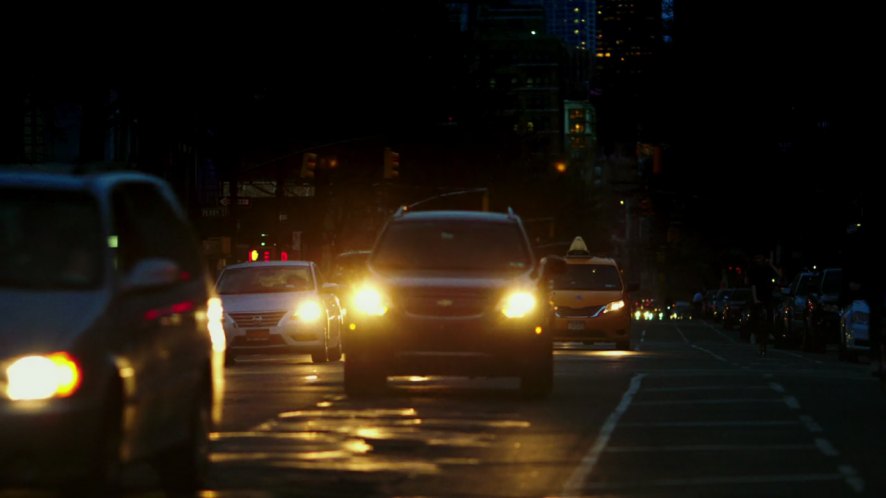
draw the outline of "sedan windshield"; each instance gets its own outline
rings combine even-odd
[[[243,294],[291,292],[313,290],[314,287],[309,268],[305,267],[284,267],[252,267],[227,269],[221,274],[218,284],[218,293],[223,294]]]

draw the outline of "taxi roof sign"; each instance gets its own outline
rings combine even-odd
[[[591,254],[586,244],[581,236],[576,236],[573,240],[566,254],[567,257],[591,257]]]

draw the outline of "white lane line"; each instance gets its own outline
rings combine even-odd
[[[839,452],[827,439],[821,438],[815,438],[814,442],[816,447],[826,456],[838,456]]]
[[[786,483],[806,483],[839,480],[845,479],[844,473],[822,473],[818,474],[793,474],[737,476],[714,476],[680,479],[667,479],[644,481],[588,483],[585,488],[590,491],[601,491],[634,489],[656,487],[670,487],[753,484]]]
[[[674,324],[674,326],[675,328],[686,344],[690,344],[690,342],[681,329],[678,325]]]
[[[691,347],[697,350],[701,351],[710,355],[721,362],[730,363],[729,360],[728,360],[721,356],[707,349],[694,344],[692,344]]]
[[[859,475],[857,470],[850,465],[841,465],[839,468],[840,473],[843,475],[848,485],[857,493],[862,493],[865,489],[865,482]]]
[[[772,382],[769,385],[771,389],[779,393],[785,393],[785,388],[779,383]]]
[[[730,385],[726,386],[694,386],[672,387],[645,388],[644,392],[648,393],[653,392],[681,392],[704,391],[719,391],[750,390],[759,390],[770,389],[770,387],[764,386],[745,386]]]
[[[815,363],[822,366],[823,362],[819,360],[809,358],[800,354],[781,350],[777,350],[772,353],[787,355],[798,358]]]
[[[806,428],[810,432],[814,433],[818,433],[823,432],[823,428],[809,415],[803,415],[799,417],[801,422]]]
[[[657,452],[663,451],[672,452],[727,451],[783,451],[806,450],[815,449],[817,445],[809,444],[780,444],[772,445],[761,444],[757,445],[677,445],[655,446],[613,446],[606,449],[607,453],[634,453]]]
[[[705,323],[705,327],[706,326],[728,341],[733,343],[737,343],[736,339],[723,333],[720,329],[718,329],[707,323]]]
[[[641,428],[659,427],[666,428],[694,428],[717,427],[743,428],[748,427],[776,427],[797,425],[800,423],[792,420],[748,421],[734,420],[732,421],[692,421],[650,422],[624,423],[620,427]]]
[[[683,405],[708,405],[731,404],[769,403],[782,403],[782,399],[739,398],[724,398],[722,399],[706,399],[684,400],[662,400],[642,401],[634,403],[635,405],[654,406]]]
[[[783,399],[784,403],[791,409],[795,410],[799,410],[800,406],[799,402],[796,397],[790,396],[785,396]]]
[[[565,484],[561,494],[565,496],[573,496],[581,493],[585,486],[585,482],[595,466],[617,426],[619,420],[627,410],[640,387],[645,374],[640,373],[633,376],[627,390],[623,395],[620,402],[604,423],[596,440]]]

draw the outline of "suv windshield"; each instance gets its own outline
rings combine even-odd
[[[44,290],[90,288],[98,285],[101,275],[101,224],[97,203],[89,194],[81,192],[64,192],[35,189],[16,188],[12,189],[0,189],[0,287],[30,288]]]
[[[555,276],[553,280],[554,290],[611,290],[615,291],[623,289],[617,268],[609,265],[584,265],[568,264],[566,272]]]
[[[383,235],[374,254],[372,262],[378,269],[393,270],[460,271],[497,273],[508,272],[523,272],[530,268],[530,256],[523,236],[517,225],[501,223],[482,223],[452,220],[436,221],[403,221],[390,224]]]

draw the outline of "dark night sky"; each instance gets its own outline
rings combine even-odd
[[[255,129],[244,109],[261,100],[273,103],[274,138],[308,141],[358,136],[434,123],[447,111],[451,88],[460,67],[439,6],[432,2],[338,4],[327,2],[286,8],[251,5],[228,9],[190,11],[156,6],[89,20],[83,15],[23,21],[19,31],[5,34],[4,46],[9,55],[4,85],[45,87],[62,94],[107,84],[132,88],[149,107],[188,103],[195,113],[217,117],[240,131]],[[763,217],[769,231],[784,222],[769,215],[771,210],[808,211],[801,233],[820,216],[836,218],[841,207],[829,200],[863,185],[869,186],[880,138],[862,120],[878,121],[880,103],[873,100],[875,66],[873,16],[861,9],[865,4],[829,4],[825,10],[809,2],[742,2],[676,1],[673,65],[662,83],[662,119],[675,154],[668,187],[694,195],[699,226],[715,226],[724,218],[741,232],[758,233]]]

